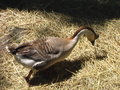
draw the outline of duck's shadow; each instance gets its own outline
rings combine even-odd
[[[80,58],[73,61],[66,60],[57,64],[56,64],[48,69],[41,72],[37,72],[32,79],[31,79],[29,84],[32,86],[34,86],[46,84],[54,83],[63,81],[68,79],[78,71],[78,70],[83,68],[84,66],[85,61],[86,61],[90,58],[85,57],[81,59]]]
[[[75,61],[65,60],[59,63],[54,65],[46,70],[45,70],[41,72],[37,72],[32,79],[31,79],[29,84],[32,86],[34,86],[46,84],[54,83],[63,81],[68,79],[73,75],[76,73],[77,73],[77,71],[83,68],[84,68],[86,60],[87,61],[89,61],[90,57],[78,57],[80,58],[73,60]],[[107,54],[103,55],[96,55],[96,59],[99,60],[105,60],[103,59],[107,58]]]

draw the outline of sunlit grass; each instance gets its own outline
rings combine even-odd
[[[16,62],[13,56],[5,51],[5,50],[0,52],[0,88],[4,90],[29,90],[27,89],[34,90],[46,90],[44,89],[53,90],[58,90],[56,89],[65,90],[116,90],[120,89],[120,63],[119,58],[120,60],[120,53],[119,55],[120,49],[120,20],[118,19],[106,20],[104,23],[100,24],[92,24],[92,25],[87,22],[86,23],[81,20],[81,24],[75,23],[71,23],[68,21],[72,18],[58,13],[53,13],[55,12],[50,13],[39,11],[31,12],[8,9],[1,13],[0,12],[1,17],[0,18],[1,22],[0,23],[0,38],[1,38],[9,41],[2,45],[3,47],[7,44],[15,44],[17,45],[40,38],[46,36],[52,36],[63,37],[63,38],[71,36],[81,25],[86,25],[92,27],[100,36],[98,40],[96,41],[96,45],[92,46],[90,42],[84,37],[81,38],[73,51],[70,56],[66,59],[68,61],[55,65],[55,69],[54,67],[47,71],[45,71],[45,74],[46,73],[51,76],[47,76],[45,75],[47,79],[44,77],[44,73],[43,71],[42,76],[39,74],[35,77],[40,78],[41,81],[36,81],[39,83],[35,85],[37,86],[30,87],[29,88],[23,77],[27,74],[29,70],[25,68],[21,65]],[[21,30],[17,29],[14,29],[14,27],[25,28]],[[6,41],[0,41],[1,44]],[[44,83],[41,84],[42,80]],[[35,82],[36,79],[32,81]]]

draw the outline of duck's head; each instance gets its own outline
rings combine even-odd
[[[95,43],[95,41],[98,37],[99,39],[99,36],[93,29],[89,27],[82,26],[78,29],[80,30],[77,30],[71,38],[73,38],[71,39],[75,38],[79,39],[77,38],[81,36],[81,35],[85,35],[92,44],[93,46]]]
[[[85,27],[83,30],[86,32],[84,33],[85,35],[92,44],[93,46],[95,44],[95,40],[99,38],[99,36],[93,29],[89,27]]]

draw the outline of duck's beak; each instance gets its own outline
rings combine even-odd
[[[99,37],[99,35],[96,35],[96,39],[100,38]]]
[[[96,35],[96,39],[93,41],[91,41],[91,42],[94,47],[95,43],[95,40],[99,38],[99,35]]]
[[[95,40],[90,42],[92,43],[93,47],[95,43]]]

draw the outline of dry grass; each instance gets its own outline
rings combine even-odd
[[[31,12],[8,9],[6,10],[0,11],[0,42],[1,46],[0,51],[1,49],[0,56],[0,86],[1,90],[46,90],[44,89],[51,90],[105,90],[119,90],[120,88],[120,54],[119,55],[120,49],[120,21],[119,19],[115,19],[107,20],[103,23],[101,24],[89,24],[89,21],[86,21],[86,24],[82,19],[80,23],[80,24],[75,23],[71,23],[69,22],[72,18],[61,14],[52,12],[53,13],[48,13],[44,11],[39,11]],[[70,36],[74,33],[76,29],[77,29],[82,25],[87,25],[93,28],[98,34],[99,32],[100,37],[96,42],[96,46],[92,46],[88,40],[84,37],[81,38],[71,54],[65,61],[55,65],[47,70],[43,71],[44,72],[39,72],[32,78],[31,83],[34,87],[28,87],[23,77],[27,74],[29,70],[25,68],[21,65],[16,62],[13,56],[8,53],[4,50],[4,46],[7,44],[13,44],[13,43],[18,45],[41,37],[47,36],[51,36],[66,37]],[[15,27],[20,27],[18,28],[13,28]]]

